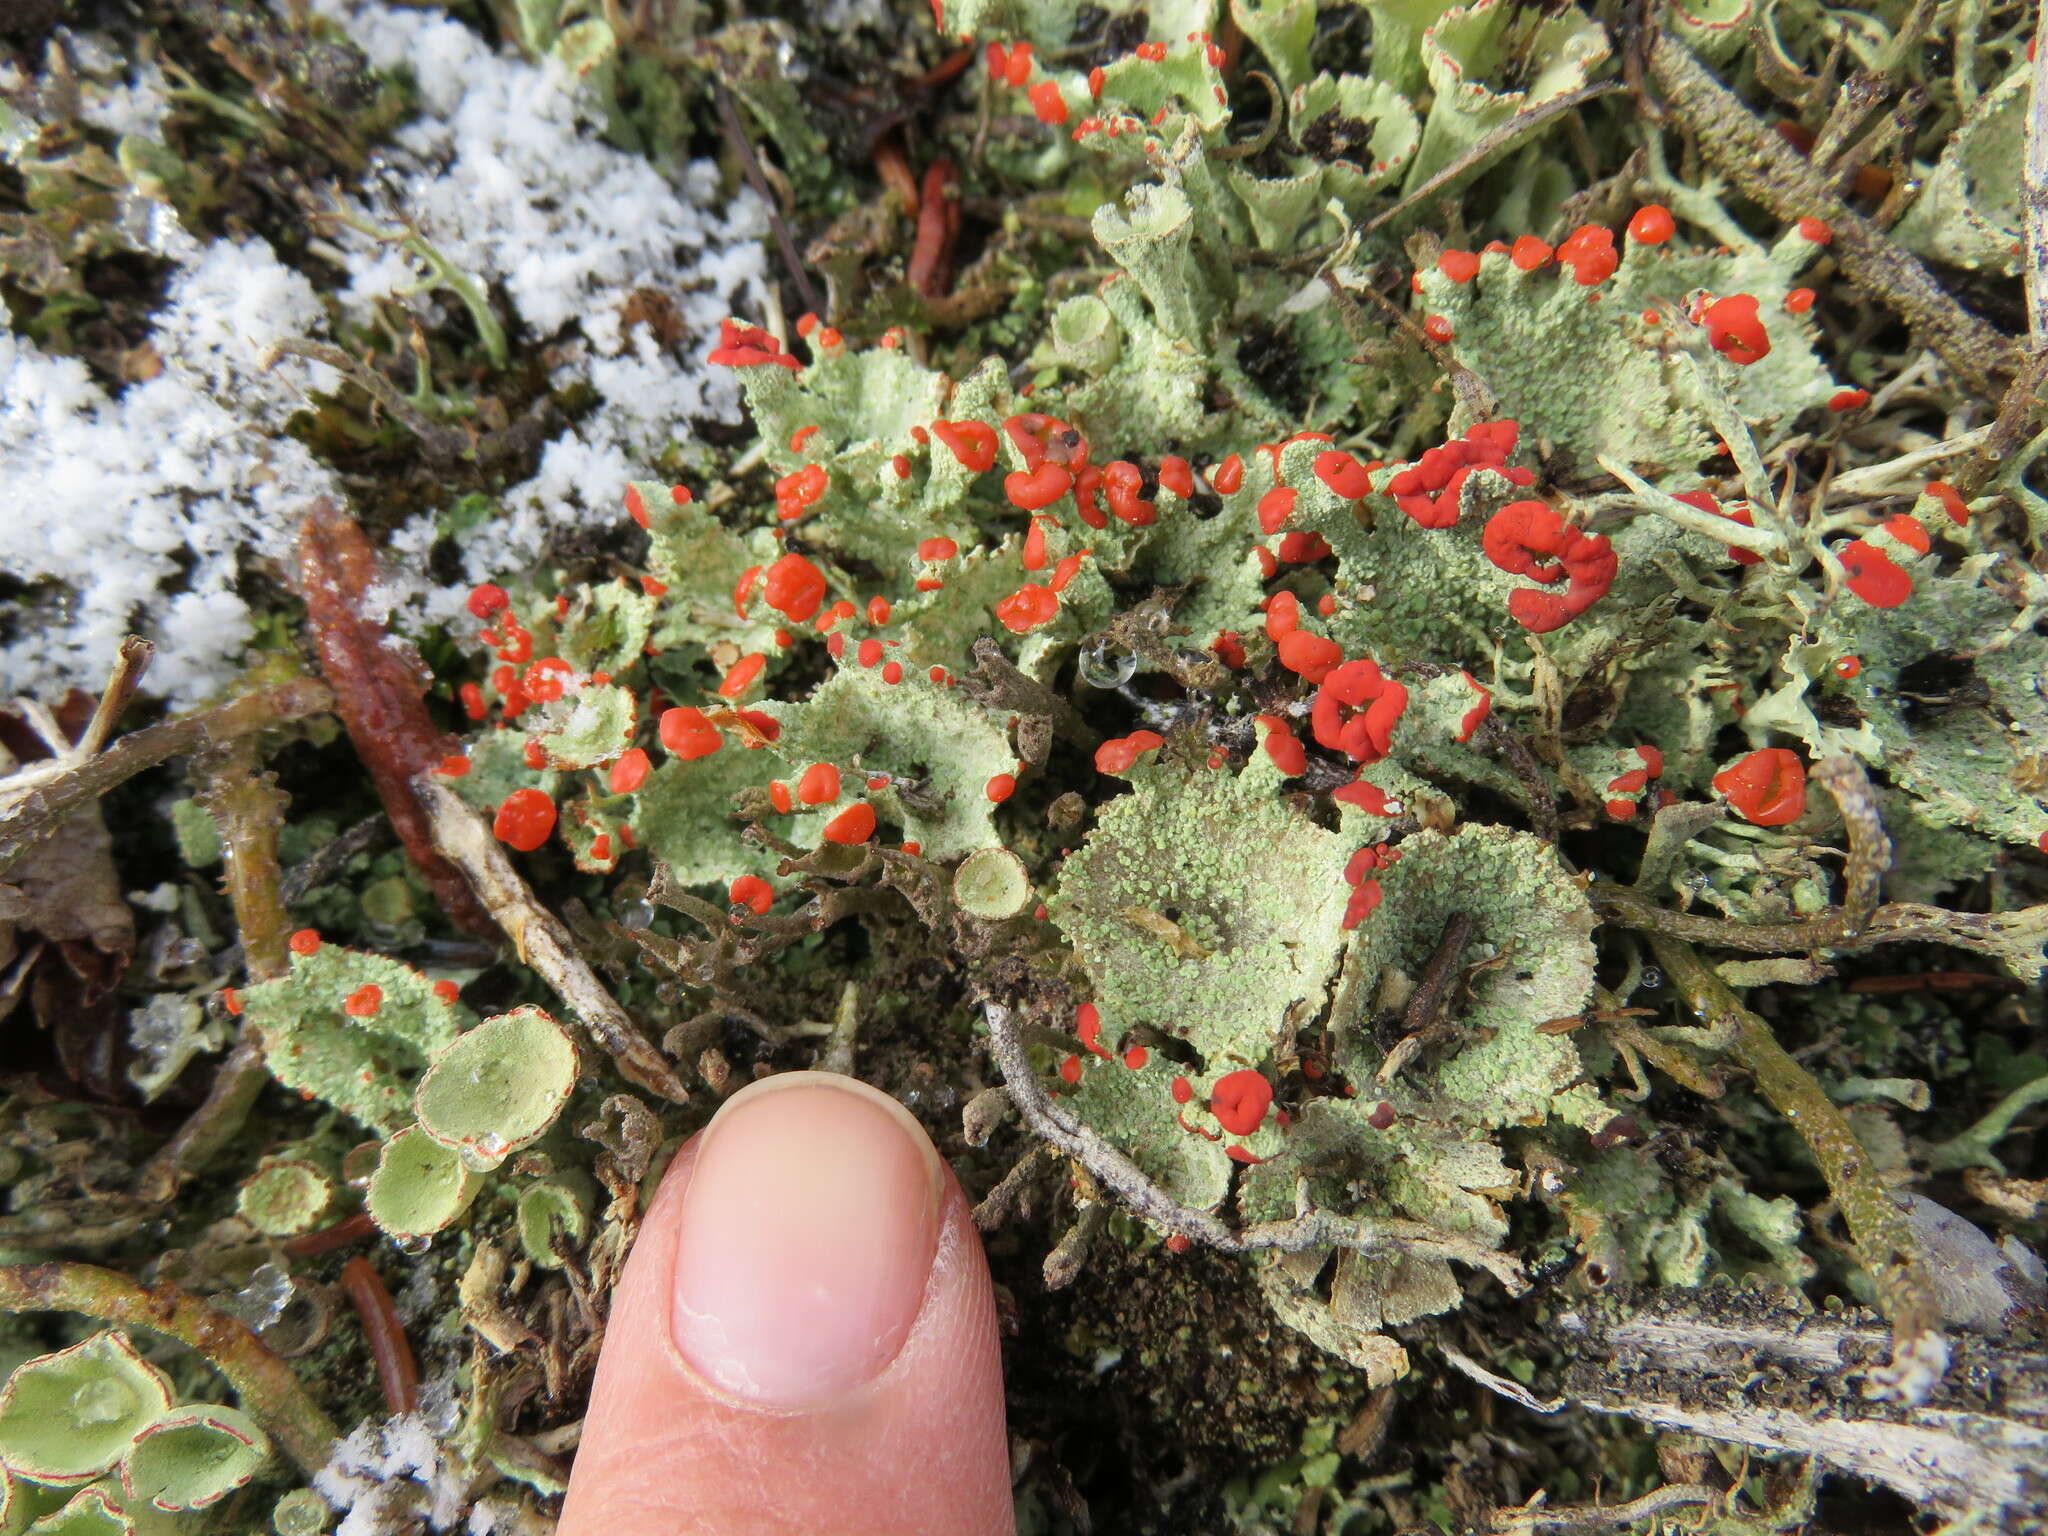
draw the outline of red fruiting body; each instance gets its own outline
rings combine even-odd
[[[1316,742],[1327,749],[1343,751],[1352,761],[1363,763],[1377,762],[1389,753],[1392,732],[1405,710],[1409,694],[1404,685],[1384,677],[1372,659],[1359,659],[1334,667],[1323,680],[1312,704],[1311,723]]]
[[[1795,753],[1781,747],[1753,750],[1714,777],[1712,784],[1748,822],[1762,826],[1781,826],[1796,820],[1805,811],[1806,775],[1803,763]]]
[[[1838,553],[1847,575],[1850,591],[1876,608],[1894,608],[1906,602],[1913,593],[1912,577],[1882,550],[1860,538],[1839,547]]]
[[[995,605],[995,617],[1013,633],[1024,634],[1053,621],[1059,610],[1059,597],[1047,586],[1028,583]]]
[[[869,599],[866,608],[867,623],[878,626],[887,624],[892,614],[892,606],[887,598],[877,594]]]
[[[993,803],[999,804],[1009,800],[1016,788],[1016,779],[1013,774],[1001,773],[990,777],[985,786],[985,797]]]
[[[1184,1076],[1175,1076],[1170,1086],[1170,1095],[1173,1102],[1179,1105],[1185,1105],[1192,1102],[1194,1095],[1193,1084]]]
[[[816,614],[826,595],[827,583],[823,573],[806,556],[792,552],[782,556],[766,569],[763,596],[768,605],[794,622],[806,622]]]
[[[644,504],[644,500],[636,487],[629,486],[626,491],[624,500],[627,511],[636,524],[645,530],[649,525],[649,518]]]
[[[721,344],[707,355],[707,361],[714,365],[739,367],[776,364],[789,368],[792,372],[800,371],[801,365],[797,359],[782,352],[780,340],[764,330],[740,325],[729,319],[721,321]]]
[[[860,665],[866,668],[873,668],[881,662],[883,654],[882,642],[878,639],[870,637],[860,641],[857,651],[857,658]]]
[[[1506,461],[1518,441],[1518,423],[1508,420],[1473,425],[1464,436],[1425,451],[1414,465],[1393,475],[1384,488],[1403,512],[1420,527],[1438,529],[1454,526],[1460,514],[1460,492],[1469,475],[1482,467],[1497,470],[1519,487],[1534,484],[1534,472],[1526,468],[1507,468]]]
[[[749,567],[736,579],[732,592],[733,607],[737,616],[743,619],[748,616],[748,606],[765,567],[755,565]]]
[[[533,770],[542,770],[548,767],[548,755],[538,739],[530,739],[524,745],[522,759],[526,767]]]
[[[531,852],[545,844],[555,827],[558,812],[554,802],[545,792],[535,788],[514,790],[500,805],[494,817],[493,830],[498,839],[518,851]]]
[[[1362,775],[1351,783],[1332,791],[1332,799],[1340,803],[1353,805],[1369,814],[1386,817],[1398,814],[1395,803],[1376,785],[1365,779]]]
[[[1455,339],[1455,328],[1449,319],[1440,315],[1430,315],[1425,318],[1422,325],[1423,332],[1429,340],[1439,345],[1447,345]]]
[[[731,699],[741,697],[758,677],[765,666],[766,658],[763,653],[755,652],[742,657],[729,671],[719,685],[717,692],[723,697]]]
[[[1163,488],[1184,499],[1192,497],[1196,488],[1191,467],[1185,458],[1169,455],[1161,459],[1158,474],[1159,483]]]
[[[442,759],[433,770],[438,776],[453,777],[461,777],[467,775],[471,770],[472,765],[470,759],[464,756],[455,755]]]
[[[1282,537],[1277,556],[1283,564],[1312,564],[1334,554],[1331,548],[1321,534],[1312,532],[1289,532]],[[1335,603],[1331,595],[1325,594],[1318,599],[1318,609],[1326,615],[1334,611]]]
[[[310,956],[317,953],[321,947],[322,940],[318,930],[311,928],[303,928],[293,932],[286,943],[290,951],[301,956]]]
[[[382,989],[375,984],[365,984],[354,991],[344,1000],[343,1011],[348,1017],[365,1018],[375,1017],[380,1011],[383,998]]]
[[[985,423],[974,421],[958,421],[935,420],[930,430],[952,453],[958,463],[971,472],[980,473],[992,467],[995,461],[997,445],[995,430]]]
[[[1284,720],[1277,716],[1262,714],[1255,718],[1265,733],[1262,745],[1269,758],[1284,775],[1291,777],[1302,775],[1306,766],[1305,747]]]
[[[1353,930],[1376,910],[1382,899],[1382,888],[1379,880],[1367,878],[1358,884],[1348,899],[1342,922],[1343,928],[1347,931]]]
[[[1281,664],[1313,684],[1323,682],[1343,659],[1342,648],[1335,642],[1298,628],[1281,635],[1277,643],[1278,656]]]
[[[1852,680],[1861,674],[1862,666],[1859,656],[1848,654],[1837,659],[1833,668],[1837,676],[1845,680]]]
[[[433,983],[432,990],[437,1000],[444,1004],[452,1004],[458,999],[460,991],[459,984],[452,980],[443,979]]]
[[[665,710],[658,721],[658,737],[663,747],[674,756],[684,760],[691,760],[711,755],[719,751],[723,743],[722,735],[699,708],[688,706],[678,706]]]
[[[1944,481],[1933,480],[1926,483],[1923,493],[1939,502],[1953,522],[1959,526],[1966,525],[1969,517],[1969,508],[1956,488]]]
[[[223,1008],[231,1017],[240,1017],[243,1012],[243,1004],[238,989],[231,986],[222,989],[220,996]]]
[[[1550,262],[1553,256],[1553,248],[1537,237],[1525,234],[1517,238],[1510,249],[1510,262],[1523,272],[1533,272]]]
[[[1076,1011],[1076,1032],[1086,1051],[1108,1060],[1112,1053],[1100,1044],[1101,1021],[1098,1008],[1091,1002],[1079,1006]]]
[[[1460,728],[1455,740],[1461,744],[1469,742],[1474,734],[1490,713],[1492,702],[1490,690],[1479,684],[1468,673],[1460,672],[1468,686],[1479,696],[1477,702],[1462,715],[1460,722]]]
[[[1266,615],[1264,626],[1267,637],[1276,642],[1299,627],[1299,604],[1294,592],[1282,591],[1271,595],[1263,604]]]
[[[811,464],[775,481],[774,489],[779,519],[784,521],[793,520],[818,501],[829,487],[829,475],[822,465]]]
[[[1012,46],[1004,72],[1004,79],[1011,87],[1022,87],[1029,78],[1032,67],[1032,44],[1027,41],[1020,41]]]
[[[797,428],[789,437],[789,448],[792,453],[800,453],[810,438],[820,430],[816,423]]]
[[[608,787],[613,794],[623,794],[635,792],[647,778],[651,765],[649,755],[644,749],[634,748],[624,753],[611,767],[608,776]]]
[[[466,718],[476,722],[485,718],[487,711],[481,687],[472,681],[462,684],[458,692]]]
[[[1224,665],[1233,670],[1241,670],[1248,664],[1240,636],[1236,632],[1222,631],[1213,640],[1210,647],[1211,653]]]
[[[884,665],[881,672],[884,683],[891,686],[900,683],[903,675],[903,669],[900,663],[892,661]]]
[[[1789,291],[1782,304],[1786,312],[1797,315],[1809,312],[1813,307],[1817,296],[1814,289],[1800,288]]]
[[[1245,1137],[1256,1132],[1272,1103],[1273,1093],[1272,1084],[1256,1070],[1245,1069],[1230,1073],[1219,1079],[1212,1089],[1209,1109],[1227,1133]]]
[[[1053,520],[1034,517],[1027,533],[1021,554],[1021,562],[1026,570],[1037,571],[1043,568],[1047,559],[1043,523]]]
[[[1828,407],[1831,412],[1841,413],[1862,408],[1869,403],[1870,397],[1868,390],[1857,387],[1840,389],[1829,398]]]
[[[1243,459],[1238,453],[1232,453],[1216,466],[1210,475],[1211,486],[1220,495],[1233,495],[1241,488],[1244,472]]]
[[[749,874],[738,877],[732,881],[729,890],[729,901],[735,905],[744,905],[758,915],[765,914],[770,910],[774,897],[773,887],[763,877]]]
[[[1480,256],[1464,250],[1447,249],[1440,254],[1436,264],[1440,273],[1452,282],[1461,285],[1470,281],[1478,275],[1480,268]]]
[[[1925,528],[1909,514],[1900,513],[1887,518],[1883,526],[1886,533],[1918,554],[1927,554],[1931,547],[1930,538]]]
[[[1831,244],[1834,237],[1833,230],[1827,222],[1815,217],[1807,217],[1799,219],[1796,226],[1801,237],[1814,244],[1824,246]]]
[[[1619,564],[1606,538],[1566,526],[1561,514],[1543,502],[1530,500],[1512,503],[1493,514],[1482,534],[1483,549],[1492,563],[1511,574],[1526,575],[1545,585],[1568,581],[1564,594],[1518,589],[1509,596],[1509,613],[1533,633],[1548,633],[1570,622],[1608,592]],[[1539,562],[1538,556],[1553,557],[1549,562]]]
[[[1091,552],[1086,549],[1065,557],[1058,562],[1050,582],[1051,590],[1055,593],[1062,592],[1078,573],[1083,559]]]
[[[1082,1074],[1082,1064],[1078,1055],[1070,1054],[1062,1060],[1058,1070],[1062,1080],[1071,1085],[1078,1084]]]
[[[954,558],[958,552],[958,545],[953,539],[942,537],[924,539],[918,546],[918,555],[921,561],[936,562]]]
[[[769,782],[768,791],[772,806],[778,814],[786,815],[791,813],[794,803],[788,787],[784,782],[778,780]]]
[[[1067,122],[1069,110],[1057,83],[1049,78],[1031,87],[1028,96],[1035,114],[1040,122],[1050,126],[1056,126]]]
[[[1297,493],[1292,487],[1276,486],[1262,495],[1257,505],[1258,521],[1262,532],[1269,535],[1278,532],[1292,514],[1297,500]]]
[[[1352,500],[1361,498],[1371,491],[1371,476],[1351,454],[1338,450],[1330,450],[1318,454],[1313,465],[1313,472],[1332,493],[1343,499]]]
[[[872,806],[865,802],[856,802],[829,821],[822,830],[824,840],[837,844],[856,845],[867,841],[875,833],[877,818]]]
[[[466,605],[470,613],[479,620],[488,620],[492,615],[508,606],[510,597],[502,587],[489,583],[476,586],[469,594]]]
[[[1039,511],[1055,502],[1071,488],[1074,479],[1071,470],[1049,461],[1039,465],[1035,470],[1010,472],[1004,479],[1005,494],[1013,506],[1027,512]]]
[[[1618,265],[1619,257],[1615,250],[1612,232],[1601,225],[1585,225],[1574,231],[1556,250],[1556,260],[1573,268],[1575,280],[1581,286],[1594,287],[1612,274]]]
[[[1736,294],[1713,302],[1705,307],[1700,318],[1707,327],[1711,344],[1736,365],[1749,365],[1768,355],[1772,348],[1769,336],[1758,314],[1758,300],[1751,294]]]
[[[1675,234],[1675,221],[1669,210],[1661,205],[1651,204],[1640,208],[1630,220],[1627,229],[1629,238],[1639,244],[1650,245],[1662,244]]]
[[[814,806],[830,803],[838,799],[841,791],[841,776],[838,767],[828,763],[814,763],[808,766],[798,781],[796,796],[804,804]]]
[[[1164,746],[1164,738],[1157,733],[1147,730],[1139,730],[1121,738],[1111,738],[1099,745],[1094,754],[1094,764],[1097,771],[1104,774],[1119,775],[1127,771],[1141,754]]]
[[[1141,1045],[1133,1045],[1124,1052],[1122,1059],[1125,1067],[1134,1071],[1142,1069],[1149,1059],[1149,1051]]]
[[[1100,484],[1111,513],[1130,526],[1145,527],[1157,520],[1154,503],[1142,499],[1143,475],[1138,465],[1118,459],[1102,466]]]

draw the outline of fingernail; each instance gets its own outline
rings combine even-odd
[[[873,1379],[896,1357],[922,1304],[936,1248],[943,1179],[936,1150],[910,1113],[885,1094],[852,1078],[826,1073],[789,1073],[750,1084],[722,1107],[703,1135],[682,1205],[671,1330],[679,1351],[703,1376],[734,1395],[782,1410],[822,1405]]]

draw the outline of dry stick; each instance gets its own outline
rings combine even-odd
[[[143,675],[155,653],[154,645],[142,637],[129,635],[120,643],[114,668],[85,732],[74,750],[79,758],[93,757],[105,746],[117,721],[135,695]]]
[[[0,875],[68,820],[72,814],[135,775],[166,760],[327,710],[333,697],[322,682],[303,678],[241,696],[224,704],[126,734],[103,751],[13,799],[0,814]]]
[[[1676,1508],[1713,1504],[1725,1497],[1721,1491],[1699,1484],[1669,1484],[1628,1502],[1610,1505],[1547,1506],[1539,1504],[1495,1507],[1488,1529],[1502,1536],[1560,1527],[1582,1530],[1632,1525]]]
[[[251,980],[259,983],[284,975],[288,968],[287,929],[290,921],[283,901],[277,848],[288,797],[277,788],[273,777],[259,772],[260,757],[251,738],[242,738],[220,755],[203,802],[221,830],[225,887],[235,918],[245,967]],[[204,1100],[138,1174],[137,1189],[145,1198],[165,1202],[181,1184],[238,1134],[268,1077],[263,1036],[253,1021],[244,1023],[228,1056],[220,1063]]]
[[[324,1468],[338,1431],[300,1383],[294,1372],[241,1321],[171,1285],[147,1287],[116,1271],[76,1262],[0,1266],[0,1312],[63,1311],[79,1313],[113,1326],[146,1328],[178,1340],[204,1357],[239,1394],[242,1404],[308,1477]]]
[[[1746,1007],[1718,974],[1685,941],[1653,932],[1650,946],[1686,1004],[1750,1074],[1767,1101],[1795,1128],[1810,1149],[1845,1220],[1854,1249],[1894,1330],[1892,1364],[1873,1378],[1879,1394],[1916,1404],[1925,1401],[1946,1370],[1950,1347],[1939,1331],[1940,1312],[1907,1217],[1890,1195],[1850,1125],[1819,1083],[1781,1046],[1764,1020]]]
[[[740,163],[743,174],[766,208],[779,251],[807,311],[822,315],[825,309],[803,264],[794,240],[781,214],[779,203],[766,180],[728,87],[720,80],[715,85],[716,102],[721,126]]]
[[[2013,373],[2021,361],[2011,338],[1961,306],[1935,279],[1925,266],[1837,196],[1822,173],[1752,114],[1679,40],[1660,34],[1650,53],[1650,68],[1670,107],[1696,134],[1702,151],[1744,194],[1787,223],[1807,216],[1823,219],[1834,231],[1833,251],[1847,277],[1901,315],[1918,342],[1931,348],[1974,390],[1995,394],[1994,376]]]
[[[1832,795],[1843,818],[1847,844],[1842,915],[1846,937],[1864,932],[1878,908],[1883,878],[1892,865],[1892,844],[1884,829],[1872,786],[1860,762],[1841,754],[1820,761],[1810,776]]]
[[[510,862],[481,815],[429,773],[414,779],[414,786],[429,815],[435,848],[465,875],[487,909],[512,940],[522,961],[538,971],[615,1061],[626,1079],[675,1103],[689,1102],[689,1093],[671,1066],[654,1050],[576,950],[570,933],[558,918],[542,906]]]
[[[1025,1122],[1045,1141],[1083,1164],[1105,1187],[1139,1215],[1161,1227],[1227,1253],[1298,1252],[1319,1247],[1342,1247],[1363,1253],[1404,1252],[1452,1260],[1487,1270],[1514,1296],[1528,1290],[1520,1264],[1510,1256],[1418,1222],[1401,1220],[1371,1221],[1314,1209],[1289,1220],[1232,1228],[1214,1215],[1185,1206],[1163,1191],[1119,1149],[1048,1097],[1031,1064],[1023,1033],[1008,1008],[989,1001],[984,1007],[990,1030],[992,1053],[1004,1076],[1005,1085]]]

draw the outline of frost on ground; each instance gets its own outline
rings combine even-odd
[[[599,397],[592,411],[544,447],[535,475],[500,495],[501,515],[468,534],[463,585],[435,590],[421,574],[441,528],[423,515],[392,536],[392,566],[407,573],[384,594],[402,628],[451,618],[469,583],[529,566],[558,529],[616,519],[625,485],[695,421],[737,419],[737,386],[700,361],[720,317],[757,306],[763,286],[762,209],[752,195],[724,196],[711,163],[690,165],[673,182],[645,160],[609,146],[576,80],[558,67],[493,54],[478,35],[435,11],[321,0],[379,68],[409,67],[419,84],[420,108],[365,183],[339,196],[348,212],[381,231],[405,226],[511,306],[513,345],[555,347],[557,387],[586,381]],[[192,703],[230,677],[255,625],[243,591],[249,569],[278,561],[308,500],[339,491],[333,476],[281,430],[306,388],[332,384],[325,371],[293,363],[264,372],[262,355],[280,336],[328,336],[333,320],[363,321],[378,300],[400,299],[434,323],[452,296],[423,288],[421,267],[395,243],[341,227],[328,247],[347,268],[341,291],[325,298],[259,238],[200,245],[171,224],[163,249],[181,265],[151,338],[162,372],[110,393],[76,359],[46,355],[24,336],[0,332],[0,571],[28,586],[15,631],[0,647],[0,694],[97,686],[123,633],[140,631],[159,645],[149,685],[178,705]],[[161,116],[150,73],[95,99],[102,127],[151,133]],[[670,352],[641,325],[626,333],[620,308],[640,288],[673,299],[685,335]]]

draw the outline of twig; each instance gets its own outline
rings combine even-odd
[[[1714,1503],[1723,1496],[1720,1490],[1697,1484],[1670,1484],[1624,1503],[1612,1505],[1546,1506],[1541,1494],[1524,1506],[1497,1507],[1492,1513],[1489,1529],[1504,1536],[1512,1533],[1564,1527],[1589,1528],[1628,1526],[1677,1508]]]
[[[2024,276],[2030,339],[2036,351],[2048,346],[2048,50],[2036,49],[2032,58],[2030,100],[2021,191],[2023,223],[2028,258]],[[2037,11],[2035,38],[2048,34],[2048,0],[2043,0]]]
[[[1369,236],[1519,138],[1565,112],[1573,111],[1597,98],[1626,89],[1621,82],[1609,81],[1587,86],[1527,108],[1488,132],[1441,170],[1361,227],[1360,234]]]
[[[2002,1173],[2003,1166],[1990,1149],[2008,1133],[2020,1116],[2035,1105],[2048,1101],[2048,1074],[2043,1074],[2009,1092],[1981,1119],[1960,1134],[1933,1147],[1928,1154],[1929,1167],[1938,1171],[1977,1166],[1987,1167]]]
[[[1487,1270],[1514,1296],[1525,1292],[1528,1284],[1517,1261],[1508,1255],[1418,1222],[1344,1217],[1317,1209],[1289,1220],[1233,1228],[1213,1215],[1183,1205],[1162,1190],[1120,1150],[1048,1097],[1031,1064],[1023,1035],[1007,1007],[991,1002],[985,1004],[993,1055],[1004,1074],[1005,1084],[1025,1121],[1041,1138],[1083,1164],[1104,1186],[1138,1214],[1158,1226],[1226,1253],[1287,1252],[1340,1247],[1363,1253],[1406,1252],[1447,1259]]]
[[[1883,877],[1891,867],[1893,848],[1883,826],[1872,786],[1861,764],[1844,754],[1821,760],[1810,775],[1834,798],[1844,823],[1847,845],[1841,918],[1846,938],[1865,931],[1879,904]]]
[[[1651,947],[1680,996],[1721,1046],[1751,1074],[1765,1098],[1802,1137],[1817,1162],[1848,1227],[1851,1242],[1893,1331],[1893,1360],[1877,1382],[1881,1394],[1914,1404],[1925,1402],[1946,1369],[1950,1346],[1939,1330],[1940,1311],[1909,1222],[1880,1179],[1875,1162],[1861,1146],[1850,1124],[1819,1083],[1780,1044],[1763,1019],[1749,1009],[1684,940],[1652,933]]]
[[[360,1212],[340,1222],[293,1238],[281,1244],[283,1252],[290,1257],[301,1258],[315,1257],[373,1238],[378,1230],[373,1218],[366,1212]]]
[[[79,758],[93,757],[105,746],[117,721],[132,700],[155,651],[154,644],[140,637],[131,635],[124,638],[118,647],[115,665],[84,734],[74,749]]]
[[[2011,373],[2020,361],[2010,338],[1960,305],[1934,278],[1924,265],[1836,195],[1819,168],[1806,161],[1743,105],[1680,40],[1659,34],[1650,53],[1650,67],[1670,106],[1695,134],[1702,151],[1744,194],[1787,223],[1808,216],[1821,218],[1834,230],[1833,252],[1846,276],[1898,313],[1919,342],[1935,351],[1973,390],[1995,393],[1994,376]]]
[[[204,1357],[234,1388],[246,1409],[309,1478],[324,1468],[338,1431],[306,1391],[291,1368],[238,1319],[169,1284],[145,1287],[117,1271],[74,1262],[0,1266],[0,1312],[69,1311],[112,1325],[144,1328],[172,1337]]]
[[[345,1262],[339,1277],[364,1330],[388,1411],[392,1414],[411,1413],[418,1408],[418,1373],[413,1353],[387,1287],[368,1259],[359,1255]]]
[[[806,310],[822,316],[825,308],[803,264],[795,241],[782,216],[778,201],[767,182],[728,87],[720,80],[715,83],[715,96],[720,124],[740,163],[743,175],[763,203],[781,256]]]
[[[1083,719],[1069,702],[1016,668],[1002,653],[998,642],[984,635],[971,648],[977,669],[957,680],[964,696],[989,708],[1047,716],[1060,737],[1084,751],[1091,751],[1103,739]]]
[[[220,827],[225,871],[224,885],[234,913],[244,966],[251,981],[263,982],[286,974],[288,915],[281,895],[277,848],[288,797],[277,788],[273,776],[259,772],[260,760],[252,739],[244,737],[222,752],[211,774],[203,802]],[[268,1077],[264,1038],[252,1021],[242,1025],[232,1049],[217,1067],[204,1100],[138,1174],[136,1189],[146,1198],[164,1202],[238,1134]]]
[[[689,1094],[678,1076],[638,1031],[634,1023],[577,952],[566,926],[540,903],[475,810],[429,773],[414,780],[414,787],[429,817],[434,847],[466,876],[479,899],[513,942],[523,962],[533,967],[572,1009],[630,1082],[677,1103],[689,1102]]]
[[[333,697],[325,685],[311,678],[301,678],[241,696],[229,702],[127,734],[91,758],[72,764],[57,764],[45,775],[33,774],[42,764],[31,764],[4,787],[8,792],[0,802],[0,876],[85,806],[133,776],[164,761],[329,709]]]
[[[906,270],[906,279],[919,296],[928,300],[939,299],[951,291],[954,277],[954,249],[960,229],[960,206],[957,194],[958,173],[950,160],[940,157],[928,166],[923,181],[913,248]]]

